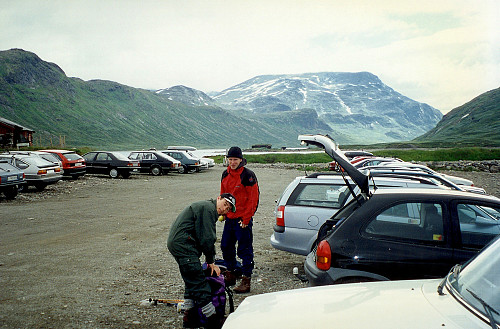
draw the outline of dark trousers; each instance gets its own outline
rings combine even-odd
[[[226,219],[221,241],[221,248],[224,260],[229,270],[234,271],[236,267],[236,254],[242,261],[242,273],[244,276],[251,277],[254,266],[253,257],[254,259],[253,248],[253,235],[252,231],[253,221],[252,219],[246,228],[240,228],[239,219]],[[238,244],[236,249],[236,243]]]
[[[206,277],[199,259],[196,255],[189,257],[174,257],[178,263],[181,275],[185,285],[184,299],[193,299],[198,305],[203,306],[211,301],[211,289],[206,279]]]

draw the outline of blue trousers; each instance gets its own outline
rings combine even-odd
[[[253,232],[252,234],[253,218],[247,227],[241,229],[239,222],[240,219],[226,219],[221,241],[221,248],[224,260],[229,271],[234,271],[236,267],[236,255],[242,260],[242,274],[247,277],[251,277],[254,266],[253,257],[254,259],[253,248]]]

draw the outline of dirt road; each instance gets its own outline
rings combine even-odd
[[[177,174],[158,177],[134,175],[128,180],[91,176],[75,181],[63,181],[41,193],[30,192],[21,195],[14,201],[0,200],[0,328],[182,328],[182,317],[173,307],[162,305],[147,308],[139,306],[140,301],[147,298],[182,298],[183,284],[175,262],[168,252],[165,244],[169,227],[180,211],[192,202],[217,196],[222,168],[217,166],[207,171],[184,175]],[[251,295],[307,286],[292,275],[293,266],[303,273],[303,257],[277,251],[270,246],[269,239],[272,232],[274,202],[292,179],[302,173],[296,170],[248,166],[256,172],[260,184],[261,200],[254,224],[254,240],[256,268],[252,283]],[[498,174],[465,173],[466,177],[475,179],[477,185],[488,184],[489,192],[498,195]],[[235,298],[236,306],[250,293]],[[222,224],[217,224],[218,235],[222,232]]]

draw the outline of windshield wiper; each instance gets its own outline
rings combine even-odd
[[[449,272],[444,278],[438,286],[437,289],[437,291],[440,296],[445,295],[443,292],[443,289],[445,285],[447,279],[451,274],[453,275],[452,277],[455,281],[461,269],[461,265],[459,264],[454,265],[452,268]]]
[[[499,315],[499,313],[494,309],[480,297],[475,293],[469,289],[465,290],[470,293],[474,298],[480,302],[484,309],[489,319],[491,328],[493,329],[497,329],[498,323],[496,322],[494,317],[492,313],[493,312]]]

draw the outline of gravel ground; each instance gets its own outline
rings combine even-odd
[[[161,305],[146,307],[140,305],[140,301],[149,298],[183,298],[183,284],[175,262],[167,250],[165,243],[170,225],[180,211],[192,202],[217,196],[223,166],[218,166],[203,172],[183,175],[171,174],[164,176],[133,175],[130,179],[112,179],[102,176],[88,176],[72,181],[62,181],[40,193],[30,189],[11,202],[0,197],[0,328],[144,328],[148,327],[169,328],[182,328],[182,317],[173,306]],[[297,266],[301,275],[304,257],[274,250],[269,243],[274,219],[273,212],[275,201],[293,178],[304,173],[279,166],[249,165],[256,173],[260,183],[261,199],[254,223],[255,273],[252,279],[252,291],[248,294],[234,296],[236,307],[248,295],[307,287],[292,274],[292,269]],[[500,174],[460,172],[445,172],[470,179],[489,193],[500,197]],[[218,223],[217,228],[220,237],[223,225]]]

